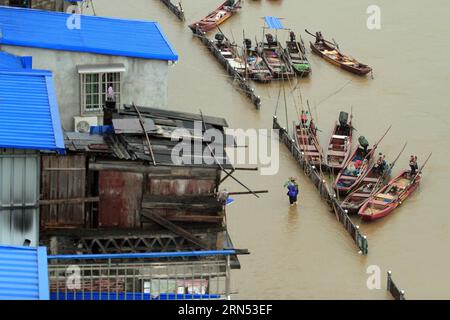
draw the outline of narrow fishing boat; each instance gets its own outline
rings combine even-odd
[[[397,177],[393,179],[376,194],[367,201],[360,209],[358,213],[362,218],[364,220],[369,221],[378,219],[386,216],[396,209],[399,206],[416,190],[420,183],[421,179],[421,172],[431,156],[431,153],[421,168],[415,175],[411,176],[411,170],[403,170]]]
[[[360,142],[360,144],[349,158],[339,173],[334,184],[334,189],[340,194],[347,194],[359,184],[361,180],[370,169],[373,165],[374,148],[368,149],[366,145],[362,146]],[[360,141],[361,141],[364,137],[360,137]]]
[[[308,76],[311,72],[311,66],[306,56],[306,50],[303,41],[300,36],[300,41],[296,41],[296,35],[292,30],[290,33],[290,41],[286,41],[286,46],[285,51],[289,62],[296,73],[301,77]]]
[[[385,158],[380,158],[376,165],[371,168],[366,175],[361,181],[356,190],[352,192],[342,201],[341,206],[348,211],[348,213],[354,214],[358,213],[359,209],[366,203],[371,196],[380,191],[380,190],[387,182],[390,178],[391,172],[400,156],[403,152],[407,145],[406,142],[404,146],[396,158],[393,162],[389,164],[383,160]]]
[[[216,27],[224,22],[237,12],[241,7],[241,0],[236,1],[234,0],[227,0],[215,10],[213,11],[204,18],[199,21],[188,26],[194,33],[196,28],[200,29],[203,32],[207,32],[212,30],[216,28]]]
[[[246,66],[247,70],[245,72],[249,78],[257,82],[266,83],[270,82],[272,80],[272,76],[271,72],[265,63],[262,57],[258,54],[256,50],[252,49],[252,43],[250,39],[244,39],[244,56],[247,63]]]
[[[322,161],[321,149],[317,137],[317,128],[311,115],[308,120],[308,112],[302,111],[300,122],[295,126],[295,130],[294,134],[297,145],[299,149],[303,154],[307,162],[311,164],[311,165],[320,166]]]
[[[258,46],[257,51],[263,58],[267,66],[271,72],[274,78],[279,78],[286,79],[291,78],[295,76],[294,70],[286,58],[280,43],[274,38],[272,34],[265,34],[266,42],[261,42]]]
[[[339,121],[336,121],[332,134],[329,141],[327,153],[326,158],[326,164],[329,168],[341,170],[348,159],[350,155],[352,146],[353,129],[352,124],[352,115],[350,115],[350,120],[347,112],[341,111],[339,115]]]
[[[348,213],[357,213],[363,204],[376,192],[385,184],[390,174],[390,170],[389,166],[383,170],[379,170],[376,166],[372,166],[364,177],[358,185],[358,188],[347,196],[341,204],[344,209],[348,210]]]
[[[411,195],[420,183],[421,177],[417,176],[412,182],[409,176],[409,171],[404,171],[391,181],[361,207],[358,213],[362,218],[364,220],[373,220],[381,218],[389,214],[403,202],[407,198]]]
[[[236,45],[234,45],[220,32],[215,35],[213,42],[214,47],[218,50],[232,68],[236,70],[239,74],[244,75],[245,73],[245,65],[244,61],[238,54],[236,49]]]
[[[348,194],[353,189],[358,186],[361,181],[374,164],[374,154],[379,144],[390,130],[391,126],[390,126],[378,142],[370,149],[369,144],[365,137],[361,136],[358,138],[359,145],[345,164],[339,173],[335,181],[334,186],[335,190],[340,194]]]
[[[358,75],[362,76],[366,75],[372,71],[372,68],[365,64],[359,62],[355,59],[343,54],[339,49],[337,44],[329,41],[325,40],[320,32],[316,32],[315,35],[311,33],[305,29],[307,33],[315,37],[316,39],[314,43],[310,42],[312,52],[318,55],[334,65],[338,66],[342,69]]]

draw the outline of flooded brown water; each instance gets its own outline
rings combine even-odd
[[[243,28],[247,37],[262,39],[262,16],[271,15],[285,18],[284,25],[302,34],[305,41],[310,39],[303,30],[307,28],[311,31],[321,30],[325,37],[337,39],[343,51],[374,67],[374,79],[357,77],[340,70],[315,56],[309,55],[313,70],[311,77],[300,82],[302,96],[316,107],[321,142],[325,144],[340,110],[349,110],[353,106],[355,128],[373,143],[389,125],[393,127],[379,149],[392,159],[400,150],[404,142],[408,142],[407,150],[397,163],[394,174],[406,167],[409,155],[415,153],[421,161],[432,150],[434,155],[425,169],[421,187],[413,196],[391,215],[377,222],[363,223],[355,219],[369,239],[369,256],[360,256],[353,242],[320,199],[314,187],[306,180],[286,149],[281,145],[279,174],[269,177],[249,172],[239,172],[237,176],[254,189],[267,189],[271,192],[258,199],[250,196],[238,198],[228,209],[229,230],[236,247],[249,249],[252,255],[241,257],[242,269],[233,273],[233,286],[239,293],[237,297],[245,299],[283,298],[288,299],[390,299],[385,290],[385,272],[391,268],[398,286],[405,290],[407,299],[450,299],[450,213],[448,206],[450,171],[450,109],[448,105],[448,91],[450,87],[450,62],[448,58],[450,31],[448,23],[449,2],[445,0],[432,1],[376,0],[381,9],[381,30],[368,30],[366,26],[366,9],[373,2],[364,0],[326,1],[263,0],[257,1],[245,0],[242,11],[223,25],[222,30],[241,44]],[[187,20],[183,24],[157,0],[95,0],[97,15],[157,20],[180,55],[180,61],[170,69],[169,106],[174,109],[197,112],[225,117],[232,128],[270,128],[279,90],[279,83],[255,86],[262,99],[262,108],[258,112],[245,97],[235,90],[223,69],[192,34],[187,25],[205,15],[219,4],[220,0],[182,0]],[[283,187],[286,177],[296,175],[300,182],[300,204],[295,208],[290,208]],[[367,290],[366,267],[377,264],[382,269],[382,290]],[[289,124],[297,115],[290,95],[288,99]],[[229,180],[227,186],[229,191],[241,191],[240,187]],[[279,120],[285,123],[284,104],[279,110]],[[280,40],[285,40],[287,35],[280,33]]]

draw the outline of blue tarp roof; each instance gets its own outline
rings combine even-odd
[[[53,82],[52,73],[48,71],[25,69],[19,69],[15,70],[0,70],[0,147],[5,148],[47,150],[56,151],[60,153],[65,153],[64,141],[54,86]]]
[[[45,247],[34,248],[28,247],[20,247],[0,246],[0,300],[49,300],[49,291],[48,268],[47,252]]]
[[[138,20],[130,20],[81,15],[79,28],[68,28],[68,20],[71,27],[76,26],[70,23],[70,15],[66,13],[0,6],[0,44],[33,47],[57,50],[72,51],[141,58],[176,61],[179,57],[165,36],[157,22]]]
[[[265,16],[264,18],[265,22],[268,27],[268,28],[273,29],[282,29],[284,28],[282,24],[280,19],[276,17],[270,16]]]

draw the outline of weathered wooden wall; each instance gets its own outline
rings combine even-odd
[[[40,222],[41,228],[53,228],[84,227],[89,220],[86,208],[86,159],[85,155],[75,155],[63,156],[50,155],[41,157],[41,188],[40,205],[41,211]]]

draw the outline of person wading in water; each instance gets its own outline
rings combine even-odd
[[[299,188],[297,183],[294,177],[290,177],[288,181],[284,184],[284,187],[287,187],[288,191],[287,194],[289,198],[290,205],[292,206],[295,204],[297,204],[297,199],[299,191]]]

